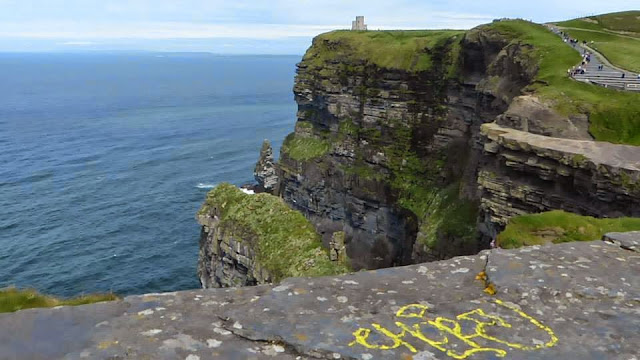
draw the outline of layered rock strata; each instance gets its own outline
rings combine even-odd
[[[482,27],[447,39],[422,50],[430,56],[431,66],[425,71],[384,67],[367,58],[349,56],[349,42],[337,36],[319,36],[299,66],[294,89],[298,110],[298,121],[294,133],[285,140],[278,168],[279,184],[276,193],[313,222],[328,247],[334,232],[344,232],[347,252],[355,268],[376,268],[434,260],[474,253],[486,247],[512,216],[555,209],[600,217],[638,216],[638,176],[636,168],[640,153],[637,147],[597,143],[590,140],[588,114],[562,115],[549,103],[527,92],[538,71],[533,47],[486,27]],[[519,148],[506,141],[511,135],[493,139],[496,129],[514,129],[509,134],[535,134],[535,152],[525,140]],[[476,206],[477,217],[470,211],[461,211]],[[474,229],[459,230],[471,223]],[[314,149],[305,154],[300,148]]]
[[[484,217],[484,228],[490,236],[495,236],[513,216],[559,209],[578,214],[599,217],[616,217],[627,216],[640,217],[640,147],[619,145],[609,143],[548,137],[502,127],[496,124],[486,124],[481,127],[484,140],[484,155],[479,168],[478,183],[481,193],[481,206]]]
[[[304,215],[314,226],[333,260],[347,258],[353,269],[373,269],[449,258],[453,256],[474,254],[487,247],[512,216],[556,209],[600,217],[638,216],[638,148],[593,142],[589,130],[588,113],[565,115],[558,113],[548,99],[543,101],[531,92],[539,69],[534,47],[488,25],[465,32],[392,32],[368,33],[334,32],[317,37],[298,67],[294,88],[298,110],[295,131],[284,140],[278,164],[274,164],[272,148],[264,143],[254,174],[259,188],[282,198],[292,208]],[[391,45],[397,51],[391,62],[379,49]],[[234,257],[247,257],[242,248]],[[402,49],[408,42],[416,48]],[[210,237],[211,231],[203,231],[203,236]]]
[[[241,231],[235,232],[232,227],[220,226],[219,215],[211,214],[197,215],[198,222],[202,226],[201,231],[198,267],[197,271],[200,282],[203,288],[250,286],[271,282],[272,276],[261,265],[256,259],[254,247],[256,237]]]

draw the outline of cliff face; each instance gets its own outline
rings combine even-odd
[[[552,42],[561,41],[544,29],[522,22],[485,26],[469,31],[334,32],[318,36],[298,66],[294,89],[298,109],[295,131],[285,139],[277,165],[268,142],[264,144],[254,173],[260,188],[281,198],[310,221],[333,260],[347,261],[353,269],[374,269],[473,254],[486,249],[512,216],[558,209],[598,217],[639,216],[638,147],[593,142],[588,112],[560,112],[556,104],[576,103],[576,93],[556,101],[548,99],[550,85],[538,74],[550,70],[541,67],[548,54],[513,34],[523,27]],[[262,283],[275,277],[254,258],[257,246],[242,246],[244,234],[229,230],[217,223],[214,215],[201,219],[203,229],[200,272],[216,286]],[[546,85],[547,93],[535,90]]]
[[[198,267],[197,271],[202,287],[207,288],[250,286],[271,282],[272,277],[267,270],[262,268],[256,258],[253,246],[255,242],[255,236],[244,233],[237,233],[230,228],[220,225],[219,216],[214,214],[204,214],[198,216],[198,222],[202,227],[201,231]]]
[[[473,32],[468,34],[434,33],[426,46],[417,52],[426,54],[429,65],[423,69],[380,64],[352,54],[352,41],[347,34],[334,33],[316,38],[312,47],[299,65],[294,91],[299,108],[296,130],[284,143],[279,164],[280,195],[294,208],[299,210],[315,224],[326,245],[334,232],[343,231],[346,235],[347,253],[355,268],[378,268],[477,252],[484,245],[478,242],[475,225],[477,214],[476,168],[482,150],[479,126],[506,111],[511,100],[532,77],[535,70],[526,66],[527,60],[522,47],[492,33]]]
[[[494,238],[513,216],[559,209],[578,214],[599,217],[640,216],[640,151],[636,146],[615,145],[610,143],[547,137],[502,127],[496,124],[486,124],[481,127],[484,141],[484,155],[479,167],[478,184],[481,191],[482,227],[488,235]]]
[[[549,100],[541,100],[530,89],[539,70],[536,49],[488,26],[461,33],[443,32],[396,34],[334,32],[317,37],[298,67],[294,91],[299,111],[295,131],[284,142],[278,167],[279,184],[274,192],[313,222],[327,247],[334,232],[345,233],[346,252],[355,268],[377,268],[433,260],[474,253],[488,246],[510,217],[519,214],[559,209],[595,216],[635,216],[639,197],[636,188],[638,173],[633,158],[640,155],[636,148],[616,145],[575,145],[592,144],[587,114],[564,115],[555,110]],[[375,51],[386,51],[378,39],[385,36],[405,45],[414,41],[413,56],[407,57],[403,47],[388,49],[403,61],[390,61]],[[505,139],[520,133],[538,134],[517,146]],[[611,166],[593,154],[606,148],[606,158],[620,158],[621,166]],[[500,128],[519,130],[500,136],[495,133]],[[535,138],[539,150],[532,150],[530,140]],[[481,125],[492,122],[497,124],[482,131]]]

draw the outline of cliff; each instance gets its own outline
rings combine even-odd
[[[465,31],[391,31],[361,32],[337,31],[317,36],[297,68],[294,90],[298,118],[294,132],[285,138],[277,164],[269,143],[264,144],[254,173],[259,189],[282,198],[287,205],[310,221],[330,259],[348,259],[351,269],[375,269],[474,254],[488,248],[513,217],[557,209],[602,218],[640,215],[639,168],[640,148],[635,146],[640,138],[640,95],[616,92],[566,79],[566,67],[579,62],[579,54],[545,27],[523,21],[502,21]],[[238,245],[256,243],[261,240],[237,241],[246,235],[223,231],[214,214],[199,218],[203,226],[199,271],[204,286],[227,286],[262,283],[275,280],[255,258],[255,246]],[[270,216],[251,212],[245,221],[255,216]],[[279,216],[268,211],[276,223]]]
[[[197,216],[198,222],[202,225],[198,266],[198,276],[203,288],[245,286],[268,283],[294,276],[317,276],[344,273],[350,270],[345,259],[331,261],[328,252],[322,248],[319,238],[311,224],[300,214],[290,209],[281,199],[265,193],[252,195],[246,194],[231,184],[221,184],[211,191]]]
[[[453,231],[471,243],[455,247],[462,253],[472,253],[478,250],[473,238],[475,214],[475,204],[459,201],[458,190],[462,173],[460,166],[448,166],[446,158],[468,158],[472,124],[462,116],[450,115],[448,109],[449,83],[454,76],[464,34],[460,32],[408,32],[357,33],[335,32],[318,37],[299,65],[294,91],[299,108],[295,132],[285,140],[278,165],[280,182],[279,193],[292,207],[300,211],[313,222],[327,244],[333,232],[345,232],[347,240],[347,252],[355,268],[376,268],[407,264],[414,261],[414,243],[418,235],[425,242],[436,243],[440,226],[422,227],[424,216],[429,212],[443,213],[448,206],[462,227],[448,227],[442,236],[446,237]],[[465,102],[464,88],[456,88],[453,92]],[[398,52],[398,57],[389,56],[389,52]],[[398,42],[405,47],[396,49]],[[459,113],[466,113],[461,105]]]
[[[513,216],[559,209],[578,214],[611,218],[626,216],[640,217],[640,148],[633,146],[617,145],[608,143],[547,137],[502,127],[496,124],[484,124],[482,128],[485,155],[479,168],[478,183],[481,194],[481,207],[486,229],[494,238]]]
[[[346,251],[355,269],[388,267],[475,253],[487,247],[513,216],[556,209],[599,217],[638,216],[638,147],[592,141],[614,131],[631,140],[639,134],[628,127],[627,116],[640,117],[634,104],[630,109],[621,105],[635,95],[615,94],[564,79],[564,61],[578,61],[579,55],[544,27],[522,21],[504,21],[463,32],[447,31],[333,32],[317,36],[298,67],[294,91],[299,116],[294,132],[286,138],[277,167],[279,182],[273,192],[306,216],[321,234],[326,247],[335,232],[345,233]],[[617,110],[587,102],[593,98],[608,96]],[[605,110],[609,113],[606,124],[600,119]]]
[[[278,285],[228,289],[211,289],[131,296],[118,301],[83,306],[25,310],[10,314],[0,314],[0,359],[182,359],[195,360],[218,359],[468,359],[634,359],[640,338],[640,278],[639,233],[609,234],[601,241],[530,247],[514,250],[492,250],[476,255],[425,264],[356,273],[340,277],[302,278],[287,279]]]

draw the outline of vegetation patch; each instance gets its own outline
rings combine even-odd
[[[320,157],[328,153],[331,148],[331,145],[329,141],[312,137],[302,137],[293,133],[287,136],[282,146],[282,151],[288,154],[288,156],[297,161],[305,161]]]
[[[10,288],[0,289],[0,313],[13,312],[25,309],[34,308],[43,308],[61,306],[75,306],[101,302],[117,300],[120,299],[114,294],[97,294],[85,295],[68,299],[60,299],[55,297],[43,295],[32,289],[18,289],[11,287]]]
[[[478,235],[476,225],[478,214],[478,203],[459,197],[459,183],[454,183],[443,189],[435,191],[431,191],[423,196],[423,202],[421,206],[424,211],[424,216],[428,216],[428,219],[422,223],[417,241],[426,245],[430,248],[436,248],[438,245],[438,239],[443,238],[451,242],[455,241],[455,246],[461,250],[470,249],[471,251],[475,250],[475,246]]]
[[[640,145],[640,94],[636,93],[618,91],[575,81],[567,77],[567,70],[580,62],[580,54],[564,43],[561,38],[550,31],[544,26],[520,20],[495,22],[484,27],[487,31],[496,31],[512,41],[532,45],[535,49],[532,55],[537,61],[539,69],[534,83],[525,89],[536,94],[541,98],[551,103],[558,112],[566,115],[582,113],[589,115],[590,123],[590,132],[597,140],[635,145]]]
[[[512,218],[504,231],[497,236],[497,244],[502,248],[518,248],[524,246],[537,245],[549,243],[560,243],[576,241],[589,241],[601,239],[604,234],[610,232],[623,232],[640,230],[640,218],[627,218],[599,219],[588,216],[583,216],[558,210],[552,211],[538,214],[524,215]]]
[[[462,37],[463,31],[453,30],[379,31],[349,31],[341,30],[322,34],[315,38],[313,46],[308,50],[303,59],[305,63],[318,68],[322,67],[325,62],[339,60],[356,64],[366,62],[382,68],[403,70],[413,72],[429,70],[432,64],[432,60],[429,51],[450,40]]]
[[[442,169],[444,160],[430,161],[420,159],[411,148],[411,128],[401,126],[396,122],[394,137],[395,143],[384,150],[389,158],[388,165],[392,172],[391,186],[399,193],[398,204],[412,212],[421,220],[420,232],[417,241],[432,249],[436,249],[440,245],[438,240],[441,239],[449,243],[456,243],[459,249],[466,249],[474,246],[478,236],[476,225],[478,213],[478,204],[474,202],[459,197],[459,181],[444,187],[437,185],[435,180]]]
[[[344,262],[332,262],[327,251],[322,246],[320,238],[311,223],[299,212],[288,207],[281,198],[264,193],[253,195],[247,195],[233,185],[224,182],[209,192],[200,213],[209,213],[215,209],[216,213],[220,220],[220,226],[245,235],[244,239],[251,241],[256,255],[256,261],[272,275],[274,282],[289,277],[312,276],[324,276],[341,274],[351,271],[349,265]]]
[[[593,16],[556,23],[556,25],[564,27],[570,27],[618,33],[623,33],[632,36],[640,37],[640,11],[626,11]]]

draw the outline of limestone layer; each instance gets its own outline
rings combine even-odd
[[[512,216],[558,209],[580,214],[601,217],[640,216],[640,147],[590,141],[548,137],[503,127],[493,123],[483,125],[484,151],[483,160],[479,168],[478,182],[481,192],[481,204],[486,225],[494,234],[504,226]]]

